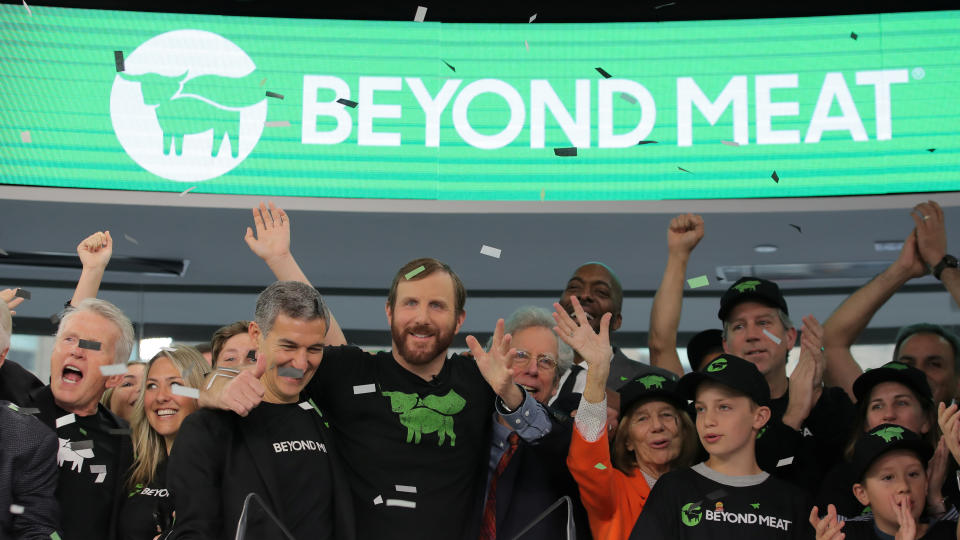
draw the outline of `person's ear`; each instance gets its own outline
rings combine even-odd
[[[466,314],[465,311],[461,311],[457,317],[457,320],[454,331],[454,335],[458,333],[465,319]]]
[[[248,330],[248,334],[251,339],[257,346],[259,351],[262,347],[261,340],[263,336],[262,331],[258,324],[254,321],[251,321]]]
[[[753,428],[758,430],[767,424],[770,419],[771,415],[771,411],[769,407],[765,406],[758,406],[755,411],[755,415],[753,424]]]
[[[870,505],[870,501],[864,485],[860,483],[853,483],[853,494],[861,504],[865,507]]]
[[[392,309],[389,301],[388,300],[385,304],[385,313],[388,320],[388,325],[389,323],[392,327]]]
[[[785,338],[790,345],[790,350],[794,347],[796,343],[798,333],[796,328],[789,328],[786,332]]]
[[[105,388],[112,388],[118,386],[122,381],[124,375],[114,375],[108,376],[105,380]]]
[[[622,324],[622,315],[619,311],[618,313],[612,315],[609,328],[610,332],[614,332],[620,328]]]

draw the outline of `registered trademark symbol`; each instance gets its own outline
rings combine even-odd
[[[916,80],[920,80],[924,78],[925,76],[925,70],[921,67],[917,67],[912,70],[912,77]]]

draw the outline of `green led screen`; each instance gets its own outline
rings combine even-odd
[[[288,196],[462,200],[636,200],[819,196],[944,191],[960,189],[960,11],[791,19],[599,24],[463,24],[275,19],[63,9],[0,4],[0,183],[23,185],[157,191]]]

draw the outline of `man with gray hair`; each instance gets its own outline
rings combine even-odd
[[[61,528],[67,538],[111,538],[116,528],[116,512],[122,489],[121,477],[132,463],[132,448],[126,423],[99,402],[106,388],[117,385],[123,376],[109,369],[114,366],[124,366],[130,355],[134,342],[133,328],[128,318],[112,303],[94,298],[87,298],[65,313],[59,324],[51,357],[51,384],[31,391],[24,406],[38,409],[38,418],[57,433],[59,444],[57,460],[60,467],[57,494],[61,509]]]
[[[248,494],[256,493],[260,500],[247,502],[246,538],[278,538],[281,526],[265,516],[261,504],[296,538],[352,540],[356,535],[350,489],[341,467],[325,418],[312,399],[308,399],[303,391],[314,376],[323,356],[330,316],[318,292],[307,284],[291,281],[276,281],[258,296],[254,322],[249,323],[248,334],[257,346],[257,365],[248,371],[260,381],[264,391],[261,403],[243,418],[230,411],[201,409],[185,418],[170,456],[168,480],[177,511],[176,522],[168,540],[183,538],[240,538],[239,526]]]

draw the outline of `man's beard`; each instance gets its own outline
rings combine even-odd
[[[432,361],[439,355],[448,349],[453,340],[454,327],[445,330],[431,325],[417,325],[409,328],[409,332],[404,328],[400,328],[391,321],[391,330],[392,338],[398,353],[408,363],[414,365],[425,365]],[[407,337],[411,334],[431,334],[435,342],[432,347],[412,350],[407,348]]]

